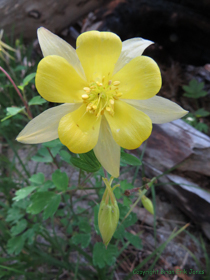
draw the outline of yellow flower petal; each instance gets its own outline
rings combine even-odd
[[[152,122],[152,123],[159,124],[165,123],[181,118],[189,112],[185,110],[184,110],[177,104],[169,100],[159,96],[155,96],[151,98],[146,100],[122,100],[133,106],[137,109],[143,112],[148,115]]]
[[[72,112],[77,109],[78,109],[79,104],[64,104],[47,110],[42,113],[29,122],[25,127],[19,134],[16,139],[18,141],[27,144],[34,144],[47,142],[58,138],[58,126],[60,121],[62,117],[70,112]]]
[[[51,102],[66,103],[75,103],[83,101],[81,97],[84,92],[83,88],[87,83],[79,76],[75,70],[64,58],[58,56],[52,55],[54,56],[47,56],[41,60],[38,66],[36,77],[36,86],[39,93],[43,98]]]
[[[103,118],[102,116],[101,124],[98,141],[94,149],[94,152],[97,158],[101,164],[108,172],[110,174],[114,177],[118,177],[119,175],[120,161],[120,147],[114,140],[108,123],[104,116]]]
[[[120,81],[120,91],[123,94],[121,98],[126,99],[147,99],[152,97],[157,94],[160,89],[161,85],[161,76],[159,68],[153,59],[145,56],[141,56],[133,59],[127,64],[118,72],[112,77],[112,80]]]
[[[84,78],[85,77],[83,68],[82,67],[78,57],[75,49],[69,44],[61,38],[51,32],[45,28],[44,27],[40,27],[37,31],[38,38],[39,42],[43,55],[44,56],[55,55],[60,56],[67,60],[75,69],[80,76]]]
[[[102,79],[103,76],[111,75],[114,69],[115,64],[119,58],[122,46],[122,43],[120,39],[116,34],[109,32],[90,31],[82,34],[77,38],[77,46],[76,51],[81,62],[87,78],[88,82],[97,79]]]
[[[72,113],[65,115],[61,120],[59,124],[58,131],[60,141],[66,146],[67,146],[69,150],[75,153],[85,153],[89,151],[94,148],[98,140],[101,117],[97,118],[92,114],[86,112],[86,107],[87,106],[83,105],[78,109]]]
[[[129,149],[136,149],[150,136],[152,128],[152,124],[150,119],[147,115],[131,106],[124,102],[118,100],[115,104],[115,113],[113,117],[109,113],[105,112],[105,116],[110,126],[112,133],[113,137],[117,144],[124,148]]]
[[[122,42],[122,50],[119,58],[115,66],[114,72],[113,74],[117,73],[121,68],[122,68],[130,61],[134,58],[138,56],[141,56],[143,52],[149,45],[153,44],[153,42],[142,38],[133,38]]]

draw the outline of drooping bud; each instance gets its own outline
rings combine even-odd
[[[112,188],[111,189],[111,184],[113,180],[113,178],[109,179],[111,180],[109,182],[106,178],[102,178],[106,186],[106,189],[102,198],[100,205],[98,216],[98,223],[100,232],[102,236],[103,242],[105,245],[107,247],[115,231],[118,224],[119,218],[119,210],[117,202],[114,195],[113,191],[116,186]]]
[[[142,203],[145,209],[153,215],[154,215],[154,208],[152,203],[151,200],[144,195],[141,197]]]

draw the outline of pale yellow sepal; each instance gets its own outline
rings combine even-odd
[[[45,111],[30,121],[25,127],[19,134],[16,139],[19,143],[20,142],[27,144],[35,144],[47,142],[58,138],[58,126],[60,121],[62,117],[70,112],[72,112],[77,109],[80,104],[62,104],[64,105],[57,106],[53,108],[51,108]]]
[[[109,126],[105,117],[102,117],[101,124],[98,141],[95,147],[94,148],[94,152],[97,158],[101,164],[105,169],[110,174],[115,178],[119,176],[120,158],[120,147],[114,140]]]
[[[181,118],[186,115],[189,112],[183,109],[182,108],[182,107],[175,103],[169,100],[159,96],[155,96],[151,98],[146,100],[123,100],[125,101],[129,104],[133,106],[137,109],[143,112],[150,117],[150,118],[154,124],[160,124],[165,123]]]
[[[84,79],[85,79],[85,74],[78,57],[75,49],[69,44],[61,38],[51,32],[45,28],[44,27],[40,27],[37,31],[38,38],[39,42],[43,55],[43,56],[54,55],[60,56],[67,60],[69,64],[71,64],[80,76]]]
[[[142,55],[143,51],[149,46],[154,43],[152,41],[146,40],[142,38],[133,38],[122,42],[122,50],[119,58],[115,66],[114,70],[113,75],[115,74],[129,62],[134,58]]]

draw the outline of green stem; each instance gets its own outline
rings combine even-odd
[[[57,169],[60,169],[58,161],[56,159],[52,154],[49,147],[47,147],[47,149],[49,153],[53,160],[53,163],[56,165]]]
[[[31,175],[27,169],[26,170],[25,165],[22,161],[17,152],[13,147],[12,143],[11,142],[5,134],[3,132],[3,136],[6,140],[12,149],[17,158],[18,158],[19,162],[21,165],[23,169],[28,177],[28,178],[32,176]]]

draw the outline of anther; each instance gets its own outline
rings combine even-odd
[[[89,95],[87,94],[83,94],[82,96],[82,100],[83,99],[85,100],[89,98]]]
[[[106,109],[109,113],[111,110],[111,108],[107,106]]]
[[[120,83],[120,81],[114,81],[113,84],[114,86],[118,86]]]
[[[115,95],[118,97],[121,97],[122,95],[123,94],[119,92]]]
[[[87,92],[87,93],[90,92],[90,88],[88,87],[84,87],[83,90]]]
[[[109,100],[109,101],[112,106],[114,104],[114,100],[112,99]]]
[[[111,79],[110,81],[109,79],[108,85],[111,85],[112,83]]]
[[[98,82],[95,83],[99,86],[103,86],[103,84]]]
[[[87,105],[89,106],[86,107],[87,112],[88,111],[92,109],[92,104],[91,103]]]

